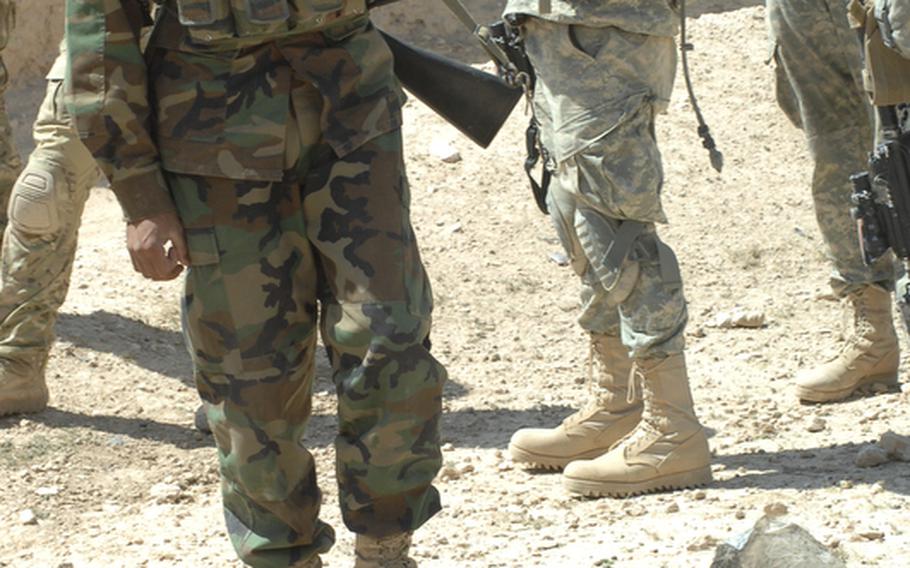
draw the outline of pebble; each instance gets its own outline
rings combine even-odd
[[[461,161],[462,157],[459,151],[447,140],[441,138],[437,138],[432,141],[430,145],[429,151],[432,156],[446,163],[456,163]]]
[[[59,494],[60,491],[58,487],[54,486],[47,487],[40,487],[35,490],[35,493],[40,496],[53,496]]]
[[[874,530],[870,530],[859,533],[859,536],[866,540],[874,540],[879,541],[884,539],[884,533],[880,531]]]
[[[703,491],[699,490],[695,492],[693,496],[694,500],[698,501],[703,500],[706,498],[706,493]]]
[[[848,480],[841,480],[838,485],[842,489],[850,489],[854,487],[854,485],[852,481]]]
[[[745,310],[741,308],[736,308],[728,312],[720,312],[714,317],[709,326],[720,328],[759,328],[764,326],[765,322],[765,314],[757,310]]]
[[[32,509],[25,509],[19,512],[18,517],[20,524],[27,525],[37,525],[37,517]]]
[[[807,430],[814,433],[820,432],[825,430],[827,425],[825,420],[821,418],[815,417],[812,422],[808,425]]]
[[[887,431],[881,437],[878,446],[884,450],[890,458],[906,462],[910,462],[910,437],[897,434],[891,431]]]
[[[570,262],[569,258],[565,254],[561,252],[551,252],[549,255],[549,259],[553,262],[559,266],[568,266]]]
[[[777,517],[785,515],[789,512],[787,506],[782,503],[778,502],[772,502],[774,503],[767,504],[764,508],[764,513],[769,516],[773,517]]]
[[[182,492],[181,488],[177,484],[161,482],[154,485],[149,489],[149,496],[157,503],[175,503],[180,499]]]
[[[746,517],[746,513],[744,511],[738,510],[735,514],[735,518],[741,520],[745,518]]]
[[[856,466],[866,468],[878,466],[888,462],[889,460],[888,453],[880,447],[875,445],[867,445],[860,449],[857,454],[854,461]]]
[[[910,383],[903,383],[900,388],[901,392],[904,393],[910,393]]]
[[[676,503],[672,503],[667,507],[666,512],[669,513],[674,513],[679,512],[680,508],[678,504]]]

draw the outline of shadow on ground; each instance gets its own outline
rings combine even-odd
[[[816,448],[783,450],[771,453],[748,453],[715,456],[713,462],[724,465],[728,471],[743,468],[745,473],[728,480],[715,482],[712,487],[722,489],[758,488],[766,490],[781,489],[816,489],[839,486],[844,481],[857,485],[884,482],[886,490],[905,495],[910,495],[910,477],[906,476],[907,464],[902,462],[890,462],[874,468],[860,468],[854,464],[855,455],[864,444],[849,443]]]
[[[202,435],[190,426],[184,426],[156,421],[152,419],[103,415],[88,415],[50,407],[42,412],[28,415],[27,419],[31,422],[53,429],[88,429],[98,432],[104,432],[114,436],[107,442],[113,446],[122,444],[126,438],[169,444],[182,449],[194,449],[212,445],[211,438]],[[22,418],[20,415],[0,419],[0,430],[16,428]],[[192,423],[194,408],[186,408],[186,421]]]

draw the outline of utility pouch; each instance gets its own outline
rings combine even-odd
[[[335,22],[364,15],[368,12],[366,0],[294,0],[293,4],[296,10],[296,23],[295,30],[302,33],[322,30]]]
[[[187,28],[190,38],[194,41],[201,43],[211,43],[235,37],[234,21],[229,0],[176,0],[178,11],[178,18],[180,23]]]
[[[905,58],[895,50],[889,47],[885,43],[879,23],[875,16],[875,8],[873,4],[865,5],[858,0],[853,0],[849,6],[851,23],[854,28],[862,32],[865,59],[864,80],[866,90],[871,94],[873,106],[888,106],[910,102],[910,59]]]
[[[278,34],[283,34],[290,29],[289,23],[290,13],[288,0],[229,0],[231,1],[237,35],[243,37]]]

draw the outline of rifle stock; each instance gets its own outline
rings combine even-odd
[[[468,65],[407,44],[380,30],[394,57],[394,71],[404,87],[420,100],[473,141],[484,148],[488,147],[524,93],[521,89],[510,87],[497,76],[476,69]]]

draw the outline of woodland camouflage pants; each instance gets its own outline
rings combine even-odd
[[[313,457],[302,442],[311,413],[317,324],[333,365],[339,423],[336,470],[344,523],[354,532],[380,536],[416,529],[440,509],[438,492],[430,485],[441,464],[438,432],[445,370],[427,351],[432,297],[409,219],[409,194],[403,166],[400,130],[381,135],[340,158],[319,141],[319,108],[305,101],[319,99],[313,88],[303,86],[293,92],[295,124],[288,127],[298,153],[286,161],[296,165],[281,182],[251,181],[169,174],[171,189],[187,234],[192,263],[186,282],[184,322],[194,361],[198,389],[209,405],[208,417],[219,451],[227,525],[234,546],[245,563],[258,567],[284,567],[328,549],[335,538],[332,529],[318,519],[321,500]]]

